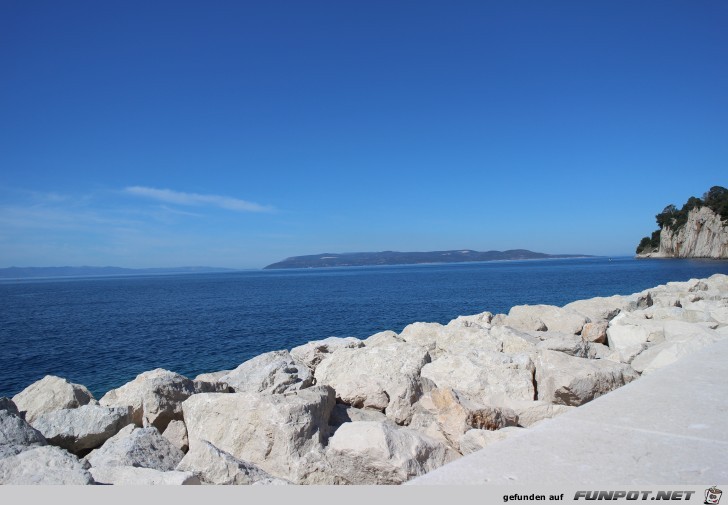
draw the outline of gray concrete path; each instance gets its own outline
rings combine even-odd
[[[563,485],[604,484],[621,485],[654,484],[658,485],[693,484],[707,485],[728,483],[728,338],[699,351],[557,418],[544,421],[529,429],[523,434],[494,444],[409,482],[408,484],[554,484]]]

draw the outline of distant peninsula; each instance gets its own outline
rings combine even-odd
[[[586,255],[570,254],[559,254],[555,255],[535,252],[523,249],[481,252],[472,250],[459,250],[420,252],[399,252],[393,251],[346,253],[325,253],[313,255],[291,257],[279,262],[268,265],[263,269],[315,268],[359,266],[400,265],[435,263],[456,263],[513,260],[576,258],[590,257]]]
[[[102,267],[80,266],[81,267],[64,266],[60,267],[20,267],[0,268],[0,279],[58,278],[63,277],[92,277],[115,276],[152,275],[161,275],[203,273],[230,272],[235,270],[221,268],[207,267],[150,268],[140,269],[125,268],[108,266]]]

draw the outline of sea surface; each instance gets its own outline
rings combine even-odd
[[[0,281],[0,396],[11,396],[47,374],[57,375],[87,386],[97,398],[148,370],[161,367],[192,377],[200,373],[232,368],[261,353],[292,347],[329,336],[365,338],[384,329],[398,331],[411,322],[420,321],[445,323],[457,316],[482,312],[504,313],[518,304],[565,304],[578,299],[632,293],[667,282],[707,277],[715,273],[728,274],[728,261],[692,260],[636,260],[632,258],[588,258],[578,259],[514,261],[437,265],[358,267],[297,270],[268,270],[207,274]]]

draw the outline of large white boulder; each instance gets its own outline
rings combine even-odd
[[[183,407],[190,445],[188,459],[197,458],[196,452],[204,450],[201,442],[205,441],[238,459],[253,463],[272,475],[296,482],[304,481],[311,470],[305,462],[305,456],[320,449],[328,434],[328,421],[335,402],[335,392],[328,386],[314,386],[310,388],[279,394],[246,393],[216,394],[212,393],[196,395],[184,402]]]
[[[577,334],[581,333],[583,326],[591,320],[588,317],[570,310],[548,305],[522,305],[512,307],[504,321],[504,325],[523,330],[544,331],[552,331],[569,334]]]
[[[73,409],[61,409],[41,415],[33,421],[33,427],[40,431],[49,443],[63,448],[71,452],[76,453],[101,446],[108,439],[114,435],[131,422],[131,414],[130,407],[105,407],[97,405],[86,405]]]
[[[139,428],[133,425],[129,425],[104,443],[101,447],[90,452],[84,459],[88,461],[92,467],[117,466],[129,466],[149,468],[165,472],[174,470],[184,456],[183,452],[174,446],[153,427]]]
[[[228,383],[236,392],[269,393],[282,393],[306,388],[313,384],[313,377],[308,367],[304,364],[294,359],[289,352],[284,350],[265,353],[248,360],[226,375],[220,378],[220,382]]]
[[[609,297],[597,297],[584,300],[580,300],[567,304],[563,308],[569,311],[579,313],[594,322],[602,320],[609,321],[622,312],[628,312],[651,306],[653,303],[649,292],[644,292],[626,296],[617,295]]]
[[[48,375],[33,383],[12,398],[18,409],[27,421],[32,423],[39,415],[56,410],[76,408],[95,401],[92,394],[85,386],[71,383],[63,378]]]
[[[439,388],[449,388],[464,393],[472,399],[476,400],[499,394],[516,399],[533,399],[535,394],[534,381],[534,365],[530,357],[526,354],[508,354],[493,352],[473,352],[469,354],[445,355],[423,367],[421,373],[422,377],[431,381]]]
[[[0,459],[0,485],[85,485],[94,483],[92,476],[88,471],[88,467],[74,456],[63,449],[53,446],[41,446],[32,448],[16,455]]]
[[[642,374],[648,374],[658,369],[675,362],[680,358],[712,344],[728,336],[728,332],[724,334],[695,324],[680,322],[670,322],[665,325],[665,341],[649,347],[636,356],[630,364],[634,369]]]
[[[715,341],[722,339],[720,334],[714,330],[699,324],[690,323],[682,321],[663,321],[663,336],[666,341],[683,341],[689,339],[703,339]]]
[[[548,331],[545,332],[534,332],[540,334],[542,341],[537,345],[537,349],[544,349],[562,352],[569,355],[584,358],[590,357],[591,344],[583,339],[580,335],[567,334]]]
[[[408,325],[399,333],[399,338],[411,344],[418,345],[430,350],[435,349],[438,336],[444,327],[444,326],[438,323],[415,322]]]
[[[535,359],[536,370],[535,375],[538,391],[538,399],[552,403],[564,405],[579,406],[628,383],[637,378],[638,374],[628,365],[607,360],[593,360],[574,357],[555,351],[544,350],[539,352]]]
[[[97,484],[118,485],[197,485],[201,484],[200,479],[191,472],[175,471],[162,471],[154,469],[129,466],[106,466],[104,467],[91,467],[89,470]]]
[[[0,410],[0,459],[14,455],[37,446],[48,444],[42,434],[9,408]]]
[[[111,407],[120,407],[129,406],[132,410],[132,421],[138,426],[153,426],[162,432],[171,420],[182,420],[181,403],[195,392],[194,382],[180,374],[159,368],[139,374],[134,380],[106,393],[100,400],[101,405]]]
[[[462,315],[448,322],[447,326],[453,326],[453,325],[470,327],[475,326],[485,329],[489,329],[491,326],[491,322],[494,315],[490,312],[484,312],[474,315]]]
[[[421,475],[457,458],[458,454],[447,446],[408,428],[400,428],[385,422],[355,422],[342,425],[328,442],[327,457],[333,470],[343,483],[363,485],[380,484],[400,484],[415,476]]]
[[[453,354],[465,354],[474,351],[501,352],[503,345],[500,340],[491,335],[489,329],[484,328],[479,325],[472,324],[468,325],[462,324],[449,324],[440,330],[436,339],[435,350],[440,352],[434,353],[430,353],[433,357],[442,355],[442,353]]]
[[[423,385],[419,375],[422,368],[431,359],[425,347],[407,343],[393,343],[393,344],[355,349],[339,349],[319,364],[315,373],[316,383],[330,385],[336,392],[336,396],[341,402],[360,408],[371,408],[382,411],[391,419],[400,424],[406,424],[412,416],[412,406],[420,397],[423,391]]]
[[[197,446],[195,451],[188,453],[177,466],[177,471],[190,472],[198,476],[202,482],[207,484],[226,485],[277,484],[289,484],[289,482],[272,476],[254,464],[240,460],[228,453],[219,449],[212,444],[203,440]]]
[[[222,370],[220,371],[203,373],[196,376],[193,380],[193,385],[195,394],[202,393],[209,393],[213,392],[218,393],[223,393],[232,392],[232,388],[226,383],[219,380],[224,376],[228,374],[233,370]]]
[[[534,336],[530,333],[506,326],[493,326],[490,331],[490,336],[500,342],[501,352],[509,354],[534,351],[536,347],[541,341],[539,337]]]
[[[657,321],[623,313],[614,318],[609,324],[607,331],[607,341],[610,348],[618,352],[622,362],[629,363],[634,357],[645,349],[649,343],[656,343],[664,340],[664,321]]]
[[[341,348],[359,348],[365,345],[363,341],[354,337],[339,338],[337,337],[330,337],[322,340],[312,341],[297,347],[291,349],[290,354],[295,360],[306,365],[313,373],[320,362],[328,355]]]
[[[728,325],[728,300],[722,300],[718,302],[710,302],[703,300],[683,304],[683,308],[686,314],[685,319],[692,322],[705,321],[714,321],[722,325]]]
[[[514,411],[506,408],[496,407],[471,400],[448,388],[436,388],[429,393],[430,399],[430,410],[438,430],[450,446],[458,450],[460,437],[467,431],[473,429],[498,430],[507,426],[517,426],[518,418]]]
[[[392,344],[401,343],[405,341],[398,336],[396,332],[390,330],[386,330],[374,334],[369,337],[363,341],[366,347],[373,347],[381,345],[388,345]]]

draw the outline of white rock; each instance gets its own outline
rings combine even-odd
[[[507,427],[494,431],[479,429],[472,429],[464,433],[459,440],[459,445],[461,453],[465,455],[475,452],[487,446],[499,441],[504,440],[513,436],[517,436],[526,432],[523,428],[513,427]]]
[[[568,304],[563,307],[566,310],[578,313],[595,322],[602,320],[609,321],[622,312],[628,312],[647,307],[654,304],[648,291],[627,296],[616,295],[609,297],[597,297],[589,299],[576,301]]]
[[[290,354],[295,360],[306,365],[313,372],[321,361],[328,355],[341,348],[359,348],[364,346],[364,342],[354,337],[339,338],[335,337],[331,337],[321,340],[313,341],[291,349]]]
[[[536,348],[550,350],[564,353],[573,356],[583,358],[587,358],[591,356],[591,344],[583,340],[580,335],[559,334],[552,332],[542,332],[545,334],[549,334],[549,338],[544,339]]]
[[[489,312],[484,312],[479,314],[464,316],[459,316],[448,323],[447,326],[454,326],[452,325],[469,327],[476,326],[485,329],[489,329],[493,314]]]
[[[435,347],[437,342],[437,338],[440,332],[445,327],[438,323],[415,322],[405,327],[399,335],[399,337],[408,343],[421,346],[429,350],[433,350]]]
[[[259,355],[243,363],[230,373],[222,377],[220,381],[228,384],[237,392],[248,392],[281,393],[308,388],[313,382],[313,376],[306,365],[295,360],[288,351],[274,351]]]
[[[289,482],[272,476],[254,464],[240,460],[228,453],[219,449],[207,441],[200,441],[194,452],[188,453],[178,465],[177,470],[185,472],[190,472],[198,476],[202,482],[209,484],[224,485],[249,485],[257,483],[264,484],[290,484]]]
[[[223,393],[232,392],[232,388],[226,383],[219,380],[224,376],[228,374],[233,370],[221,370],[223,371],[212,372],[200,374],[193,379],[193,385],[195,394],[204,393],[209,393],[213,392],[218,393]]]
[[[511,308],[507,317],[504,322],[505,326],[510,326],[514,328],[523,330],[546,331],[546,330],[570,334],[580,334],[585,323],[590,322],[589,318],[570,310],[548,305],[522,305]]]
[[[516,353],[529,352],[534,350],[541,341],[540,339],[526,332],[514,329],[508,326],[493,326],[490,331],[491,336],[500,342],[502,352],[511,354]]]
[[[657,344],[646,349],[632,360],[631,366],[637,371],[643,374],[648,374],[658,369],[675,362],[680,358],[712,344],[728,336],[706,328],[681,322],[672,322],[665,327],[666,341]]]
[[[53,446],[43,446],[32,448],[15,455],[0,460],[0,484],[5,485],[80,485],[93,484],[94,481],[86,466],[74,456],[63,449]]]
[[[332,468],[343,481],[350,484],[399,484],[411,478],[428,472],[456,458],[458,454],[446,446],[407,428],[398,428],[389,423],[369,422],[356,422],[343,424],[330,440],[327,453]]]
[[[46,445],[47,442],[40,432],[35,429],[19,416],[9,409],[0,410],[0,459],[14,455],[37,446]]]
[[[722,293],[728,293],[728,275],[722,274],[715,274],[708,278],[703,281],[708,285],[709,289],[716,290]]]
[[[715,331],[698,324],[689,323],[682,321],[663,321],[663,333],[665,341],[683,341],[687,339],[698,338],[704,338],[709,340],[716,341],[720,339],[720,335]]]
[[[649,342],[659,342],[664,340],[664,322],[650,320],[624,314],[620,314],[611,321],[607,330],[607,339],[609,347],[619,353],[621,362],[629,363],[635,356],[644,350]]]
[[[182,419],[181,403],[195,392],[193,381],[179,374],[159,368],[139,374],[134,380],[116,389],[107,392],[100,400],[100,405],[114,407],[130,406],[132,410],[132,421],[138,426],[153,426],[162,432],[171,420],[178,420]]]
[[[719,303],[710,303],[703,300],[700,300],[684,306],[685,310],[689,312],[693,311],[707,313],[710,319],[724,325],[728,324],[728,305],[726,305],[726,301],[722,301]],[[691,315],[689,315],[690,319],[701,320],[707,320],[702,318]]]
[[[429,353],[434,357],[443,353],[454,354],[464,354],[479,350],[493,352],[501,352],[503,345],[500,340],[492,336],[489,330],[485,329],[478,325],[449,325],[442,328],[437,335],[435,347],[441,353]]]
[[[366,347],[373,347],[381,345],[387,345],[401,343],[405,341],[399,337],[396,332],[390,330],[386,330],[372,335],[363,341]]]
[[[93,396],[85,386],[71,383],[65,379],[48,375],[32,384],[13,397],[13,401],[26,420],[32,423],[39,415],[56,410],[76,408],[94,401]]]
[[[421,372],[422,377],[431,380],[438,388],[450,388],[464,393],[474,400],[483,399],[493,395],[503,394],[508,397],[533,400],[535,393],[533,375],[535,366],[527,354],[509,354],[481,352],[467,355],[446,355],[424,366]]]
[[[515,426],[518,422],[518,416],[510,409],[496,407],[473,401],[448,388],[438,388],[428,393],[431,399],[432,411],[438,429],[450,446],[458,450],[460,437],[468,430],[473,429],[497,430],[509,426]]]
[[[558,352],[545,350],[540,352],[536,358],[536,371],[535,376],[538,389],[538,399],[557,404],[579,406],[592,400],[637,378],[638,374],[628,365],[605,360],[592,360],[574,357]]]
[[[590,343],[588,359],[604,359],[613,361],[617,362],[621,362],[621,357],[618,351],[614,350],[603,344]]]
[[[280,394],[245,393],[217,394],[212,393],[195,395],[183,403],[185,423],[187,427],[190,447],[187,457],[194,458],[203,440],[236,458],[255,464],[274,476],[297,482],[305,480],[310,469],[305,462],[305,455],[321,448],[328,433],[328,421],[335,402],[334,391],[327,386],[315,386],[306,389]]]
[[[424,347],[407,343],[399,343],[356,349],[341,349],[333,353],[317,367],[315,374],[317,384],[326,384],[334,388],[338,400],[358,408],[371,408],[384,411],[389,418],[400,424],[406,424],[412,416],[412,406],[419,398],[424,390],[420,375],[422,368],[430,359],[427,351]]]
[[[458,450],[456,445],[452,444],[450,440],[445,435],[438,422],[437,415],[437,409],[434,404],[430,394],[426,392],[413,407],[413,415],[410,423],[407,427],[431,439],[446,445],[450,447],[454,450]]]
[[[85,458],[92,467],[117,466],[129,466],[150,468],[164,472],[174,470],[184,456],[181,450],[175,447],[153,427],[139,428],[133,425],[129,425],[114,436],[107,440],[101,447],[90,452]]]
[[[174,446],[186,453],[189,447],[187,431],[184,421],[175,420],[170,422],[162,434],[165,438],[171,442],[173,446]]]
[[[49,443],[75,453],[101,446],[108,439],[114,435],[131,422],[131,413],[129,407],[105,407],[97,405],[86,405],[73,409],[61,409],[38,416],[33,423],[33,427],[40,431]]]
[[[222,382],[215,382],[194,380],[193,382],[194,394],[205,393],[226,393],[233,392],[233,388],[226,383]]]
[[[176,471],[161,471],[149,468],[144,468],[129,466],[114,466],[112,467],[93,467],[89,470],[95,481],[100,484],[116,485],[198,485],[201,483],[199,478],[190,472]]]
[[[608,325],[608,322],[604,320],[586,323],[582,330],[581,336],[584,341],[595,343],[602,343],[606,342]]]

